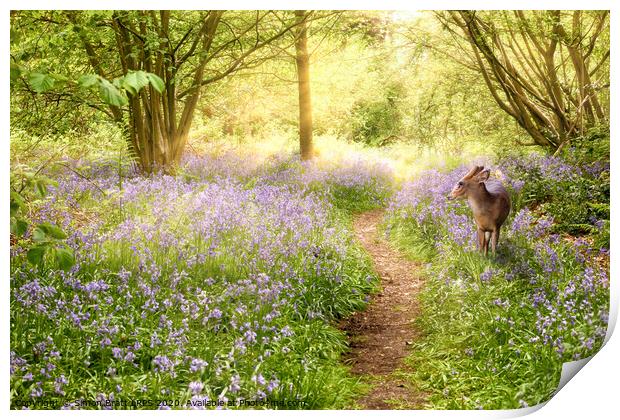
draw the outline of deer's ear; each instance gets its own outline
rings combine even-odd
[[[483,166],[474,166],[467,174],[463,176],[462,180],[467,180],[472,178],[478,174],[483,168]]]
[[[490,174],[490,170],[488,169],[481,171],[477,176],[478,182],[483,182],[489,179]]]

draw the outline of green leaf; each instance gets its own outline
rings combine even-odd
[[[16,30],[13,28],[11,28],[10,31],[10,42],[11,44],[15,44],[19,42],[21,38],[21,34]]]
[[[32,248],[27,252],[27,258],[30,263],[34,265],[40,265],[42,264],[44,255],[47,247],[45,246],[36,246]]]
[[[120,107],[127,104],[128,102],[127,98],[118,88],[108,81],[102,78],[100,80],[99,89],[100,95],[102,99],[106,104],[114,106]]]
[[[134,96],[136,95],[138,91],[132,86],[128,84],[123,82],[123,84],[122,88],[124,88],[130,95]]]
[[[34,184],[35,191],[36,191],[38,195],[42,198],[47,194],[47,188],[45,180],[37,179]]]
[[[163,81],[160,77],[155,74],[151,73],[146,73],[146,76],[153,87],[155,89],[160,93],[162,93],[165,87],[165,85]]]
[[[10,66],[10,82],[13,83],[20,77],[23,71],[22,70],[21,66],[11,61]]]
[[[22,196],[18,193],[14,191],[11,191],[10,196],[10,217],[14,217],[19,209],[19,208],[24,206],[24,200]]]
[[[19,209],[19,204],[11,200],[10,205],[10,215],[11,217],[15,217],[16,216]]]
[[[70,269],[75,263],[75,258],[72,250],[69,248],[62,247],[64,248],[55,248],[55,259],[57,264],[60,269],[66,270]]]
[[[43,182],[47,185],[49,185],[58,186],[58,182],[45,176],[41,175],[39,175],[38,178],[41,182]]]
[[[48,222],[45,222],[40,224],[36,227],[44,231],[45,233],[46,234],[55,239],[66,239],[67,237],[66,233],[60,228],[57,226]]]
[[[54,86],[55,80],[54,78],[47,74],[34,72],[29,74],[28,79],[31,86],[37,93],[42,93],[49,90]]]
[[[120,90],[121,88],[122,90],[122,78],[124,77],[117,77],[112,80],[113,87],[114,86]]]
[[[42,242],[46,240],[47,238],[44,228],[43,230],[40,225],[33,230],[32,237],[33,241],[38,242]]]
[[[11,233],[17,236],[22,236],[26,233],[28,226],[28,224],[26,220],[18,218],[11,218],[11,222],[10,229]]]
[[[77,82],[80,87],[85,88],[90,88],[96,85],[99,81],[99,76],[92,74],[87,74],[79,77]]]
[[[146,72],[142,71],[135,71],[129,73],[123,77],[121,81],[122,87],[129,91],[133,95],[137,94],[140,90],[149,84],[149,80]]]

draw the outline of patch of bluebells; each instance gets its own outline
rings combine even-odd
[[[500,163],[501,168],[501,172],[507,174],[507,179],[512,178],[517,180],[523,182],[522,176],[529,174],[535,173],[539,175],[543,178],[555,182],[561,182],[577,178],[582,175],[583,171],[581,167],[570,164],[560,157],[548,155],[534,154],[534,153],[525,157],[513,156],[502,159]],[[509,181],[510,184],[515,181]]]
[[[463,201],[448,201],[447,197],[454,185],[469,170],[464,165],[454,170],[445,173],[434,169],[423,172],[415,179],[405,183],[395,193],[388,204],[387,211],[388,231],[396,224],[406,221],[407,225],[416,227],[421,234],[421,239],[430,243],[435,244],[438,250],[455,245],[469,249],[474,249],[476,245],[475,228],[468,213],[467,203]]]
[[[319,385],[308,391],[289,352],[302,350],[307,368],[321,370],[326,363],[323,350],[312,350],[308,344],[322,335],[308,335],[308,325],[326,329],[334,318],[362,308],[374,286],[369,266],[361,265],[349,230],[338,221],[334,210],[334,189],[366,191],[379,204],[391,185],[389,170],[357,161],[331,167],[315,167],[283,157],[258,166],[234,154],[220,157],[188,158],[180,175],[141,176],[130,167],[99,163],[73,162],[72,170],[49,175],[59,180],[33,217],[63,226],[70,235],[67,242],[75,252],[77,264],[69,272],[32,268],[21,251],[12,252],[11,279],[11,386],[17,399],[59,396],[74,400],[98,394],[130,398],[169,395],[190,399],[261,398],[276,394],[281,398],[304,398],[303,392],[330,392]],[[323,341],[312,348],[323,349]]]
[[[394,174],[392,168],[383,162],[373,162],[357,157],[336,161],[302,162],[297,154],[285,154],[273,156],[261,163],[252,161],[232,152],[225,152],[217,156],[207,155],[200,156],[188,155],[183,162],[183,172],[192,179],[228,181],[233,180],[244,183],[251,180],[257,184],[277,185],[290,188],[314,191],[326,197],[329,201],[338,205],[357,205],[361,203],[369,208],[382,206],[391,193]]]
[[[596,233],[594,239],[599,248],[607,247],[609,242],[609,199],[610,195],[609,172],[609,161],[603,161],[572,163],[560,157],[533,155],[527,157],[502,159],[499,164],[508,175],[508,178],[521,182],[526,187],[521,199],[526,203],[534,203],[539,210],[557,219],[552,221],[555,232],[563,232],[575,235],[580,235],[586,232]],[[576,159],[569,155],[567,159]]]

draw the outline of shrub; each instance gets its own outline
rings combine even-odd
[[[403,93],[403,86],[399,83],[393,83],[387,87],[383,97],[375,100],[360,100],[353,106],[351,120],[352,140],[374,146],[381,146],[389,142],[391,138],[396,136],[400,133],[402,126],[402,113],[399,108],[399,103]]]
[[[609,219],[609,205],[610,189],[608,165],[601,161],[578,164],[571,164],[567,160],[560,158],[536,155],[522,158],[506,158],[501,161],[500,165],[509,177],[523,184],[522,191],[515,201],[517,210],[523,206],[529,206],[536,209],[539,213],[551,216],[555,222],[553,230],[557,233],[566,233],[577,235],[595,232],[599,230],[599,221]]]

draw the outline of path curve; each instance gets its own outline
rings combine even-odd
[[[424,395],[395,374],[402,366],[403,359],[408,353],[408,348],[418,335],[412,324],[419,310],[417,296],[422,286],[422,280],[419,275],[420,266],[408,259],[391,245],[379,232],[378,227],[383,218],[384,211],[380,209],[363,213],[355,216],[353,224],[356,237],[372,259],[374,269],[380,278],[382,290],[373,296],[369,305],[365,311],[356,313],[342,322],[341,327],[348,335],[351,349],[345,356],[345,363],[350,364],[353,374],[363,376],[369,383],[371,387],[369,394],[362,397],[358,402],[361,407],[367,409],[420,408],[424,400]]]

